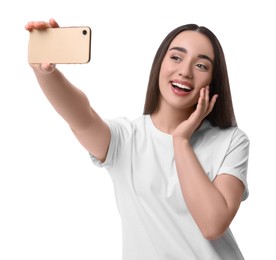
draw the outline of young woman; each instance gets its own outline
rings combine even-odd
[[[119,118],[111,120],[103,120],[91,106],[85,94],[69,82],[53,64],[31,64],[40,86],[55,109],[68,123],[80,143],[86,148],[95,164],[106,168],[113,181],[118,207],[122,221],[123,247],[123,260],[170,260],[174,259],[233,260],[244,259],[229,227],[240,206],[241,201],[247,198],[248,192],[246,179],[249,149],[249,140],[245,133],[237,127],[233,110],[225,58],[219,42],[214,34],[207,28],[189,24],[177,28],[168,34],[157,51],[151,70],[143,115],[134,120]],[[26,26],[26,30],[41,29],[59,26],[52,18],[49,22],[29,22]]]

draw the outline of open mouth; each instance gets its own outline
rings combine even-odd
[[[189,92],[192,91],[192,88],[186,85],[180,83],[172,82],[171,83],[172,85],[175,89],[180,90],[185,92]]]

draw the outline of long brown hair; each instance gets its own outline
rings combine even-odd
[[[159,75],[162,62],[172,40],[180,33],[187,30],[190,30],[199,32],[206,36],[210,41],[213,47],[214,53],[214,65],[212,79],[210,86],[210,98],[215,94],[218,94],[218,98],[214,107],[210,114],[206,118],[213,126],[217,126],[221,128],[227,128],[237,125],[234,112],[232,101],[229,81],[226,63],[224,53],[220,43],[217,38],[208,28],[194,24],[186,24],[178,27],[168,34],[159,47],[154,58],[150,72],[143,114],[151,114],[157,111],[159,106],[160,91],[159,88]]]

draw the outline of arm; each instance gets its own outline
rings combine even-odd
[[[88,99],[84,93],[69,82],[62,73],[51,64],[31,64],[39,84],[43,92],[53,107],[69,125],[76,137],[83,146],[97,158],[103,162],[105,159],[110,139],[110,132],[108,127],[105,123],[91,107]],[[44,29],[50,27],[58,27],[57,23],[51,19],[49,23],[41,22],[31,22],[26,25],[26,30],[39,29]]]
[[[191,214],[202,233],[208,239],[215,239],[222,235],[229,226],[235,215],[240,205],[244,189],[244,186],[240,180],[230,175],[224,174],[217,176],[213,183],[210,181],[197,158],[189,142],[189,140],[192,134],[200,124],[204,117],[210,113],[216,101],[216,95],[209,103],[209,93],[208,88],[201,90],[200,96],[197,108],[190,118],[179,125],[173,135],[175,158],[178,175],[182,193],[188,208]]]

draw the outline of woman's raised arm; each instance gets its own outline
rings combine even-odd
[[[110,130],[106,124],[94,110],[91,106],[87,97],[81,90],[77,88],[56,68],[55,64],[48,64],[30,64],[34,72],[38,82],[43,92],[53,107],[69,125],[76,137],[83,146],[100,161],[104,161],[106,156],[110,140]],[[26,24],[25,29],[29,31],[36,29],[43,30],[51,27],[55,28],[60,26],[58,24],[54,19],[50,19],[49,22],[38,21],[34,22],[30,22]]]

